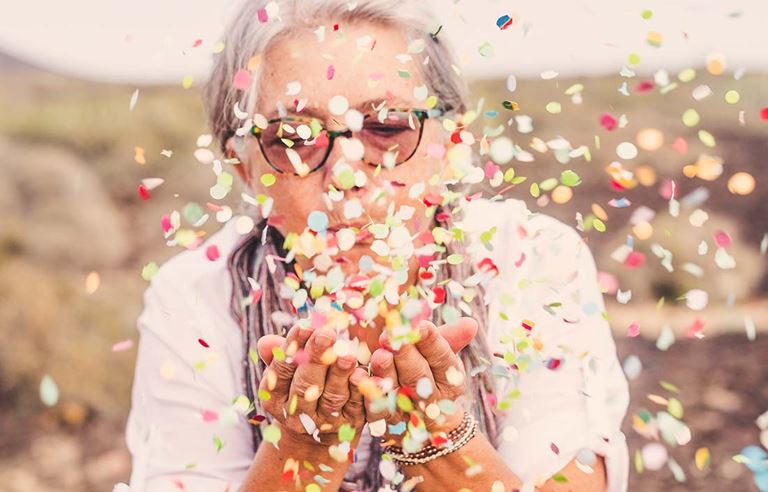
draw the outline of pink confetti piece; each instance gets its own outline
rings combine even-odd
[[[550,448],[554,454],[559,455],[560,453],[559,447],[556,444],[552,443],[551,442]]]
[[[268,14],[265,8],[260,8],[257,13],[257,17],[260,23],[264,23],[268,22]]]
[[[616,128],[618,123],[616,119],[610,114],[606,112],[600,116],[600,124],[604,129],[608,131],[612,131]]]
[[[203,42],[202,39],[196,39],[193,43],[192,47],[194,48],[199,47],[202,43]]]
[[[202,418],[204,422],[208,423],[217,421],[219,417],[217,412],[208,409],[204,409],[201,413]]]
[[[714,240],[718,247],[722,248],[726,248],[730,247],[732,243],[732,239],[730,235],[726,232],[722,230],[717,230],[714,234]]]
[[[211,245],[206,248],[206,255],[207,259],[211,261],[215,261],[220,257],[220,253],[218,247],[215,245]]]
[[[249,71],[244,69],[239,69],[235,74],[233,81],[233,88],[241,90],[245,90],[250,87],[251,81],[251,75]]]
[[[112,352],[121,352],[129,349],[133,347],[134,343],[132,339],[127,339],[116,343],[112,345],[112,349],[111,347]]]
[[[672,144],[672,148],[680,154],[685,155],[688,151],[688,145],[686,140],[681,137],[677,137]]]
[[[335,69],[333,65],[329,65],[327,68],[326,75],[327,80],[332,80],[335,74]]]
[[[640,333],[640,326],[638,322],[634,322],[632,323],[631,323],[627,330],[627,336],[633,338],[637,337]]]

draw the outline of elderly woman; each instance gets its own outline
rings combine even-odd
[[[515,490],[624,491],[627,483],[628,456],[620,426],[629,398],[606,319],[593,259],[578,232],[547,216],[529,213],[522,201],[462,194],[460,184],[478,181],[466,91],[452,54],[421,0],[247,1],[233,19],[206,90],[212,129],[228,159],[216,165],[231,165],[245,183],[251,207],[202,244],[173,258],[152,278],[139,324],[141,335],[127,436],[133,459],[131,491],[404,490],[508,491]]]

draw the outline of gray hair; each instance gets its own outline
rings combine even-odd
[[[456,64],[454,50],[438,35],[442,27],[435,22],[436,16],[426,0],[359,0],[353,3],[340,0],[279,0],[271,2],[264,0],[245,0],[226,28],[223,51],[216,56],[210,77],[204,89],[204,96],[211,130],[224,153],[229,139],[234,136],[242,143],[240,137],[245,133],[240,128],[249,129],[252,124],[247,116],[255,106],[263,63],[259,64],[252,74],[250,87],[246,90],[238,90],[232,85],[237,70],[245,69],[253,56],[265,53],[275,40],[304,28],[316,28],[325,20],[353,23],[366,22],[394,27],[403,32],[409,40],[424,39],[424,48],[419,54],[422,63],[417,63],[425,83],[443,108],[450,108],[463,112],[467,106],[468,88]],[[269,4],[277,5],[277,20],[270,19],[265,23],[259,22],[259,12]]]

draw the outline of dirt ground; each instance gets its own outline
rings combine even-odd
[[[659,351],[651,340],[618,337],[617,342],[621,359],[634,354],[642,360],[643,370],[639,377],[631,382],[632,399],[625,426],[631,454],[648,442],[631,429],[631,415],[641,406],[653,412],[662,408],[647,398],[648,394],[669,395],[659,384],[661,380],[674,384],[681,390],[678,397],[685,406],[684,421],[691,427],[693,436],[690,444],[672,450],[671,454],[683,468],[687,477],[684,483],[677,482],[668,468],[639,474],[632,469],[629,491],[718,491],[740,492],[755,491],[750,471],[731,459],[746,445],[758,443],[758,430],[753,420],[768,408],[768,365],[764,362],[768,353],[768,336],[759,336],[751,343],[744,335],[729,334],[701,340],[683,338],[665,352]],[[82,430],[55,428],[42,416],[21,426],[18,420],[5,419],[0,426],[0,488],[3,492],[30,491],[86,492],[109,491],[116,482],[128,480],[129,461],[122,437],[122,422],[111,422],[92,417]],[[702,472],[694,467],[694,451],[700,447],[708,447],[712,453],[711,465]]]

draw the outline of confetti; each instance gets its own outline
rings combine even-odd
[[[39,392],[40,399],[45,406],[52,407],[58,403],[60,395],[58,386],[54,380],[49,374],[45,374],[40,381]]]

